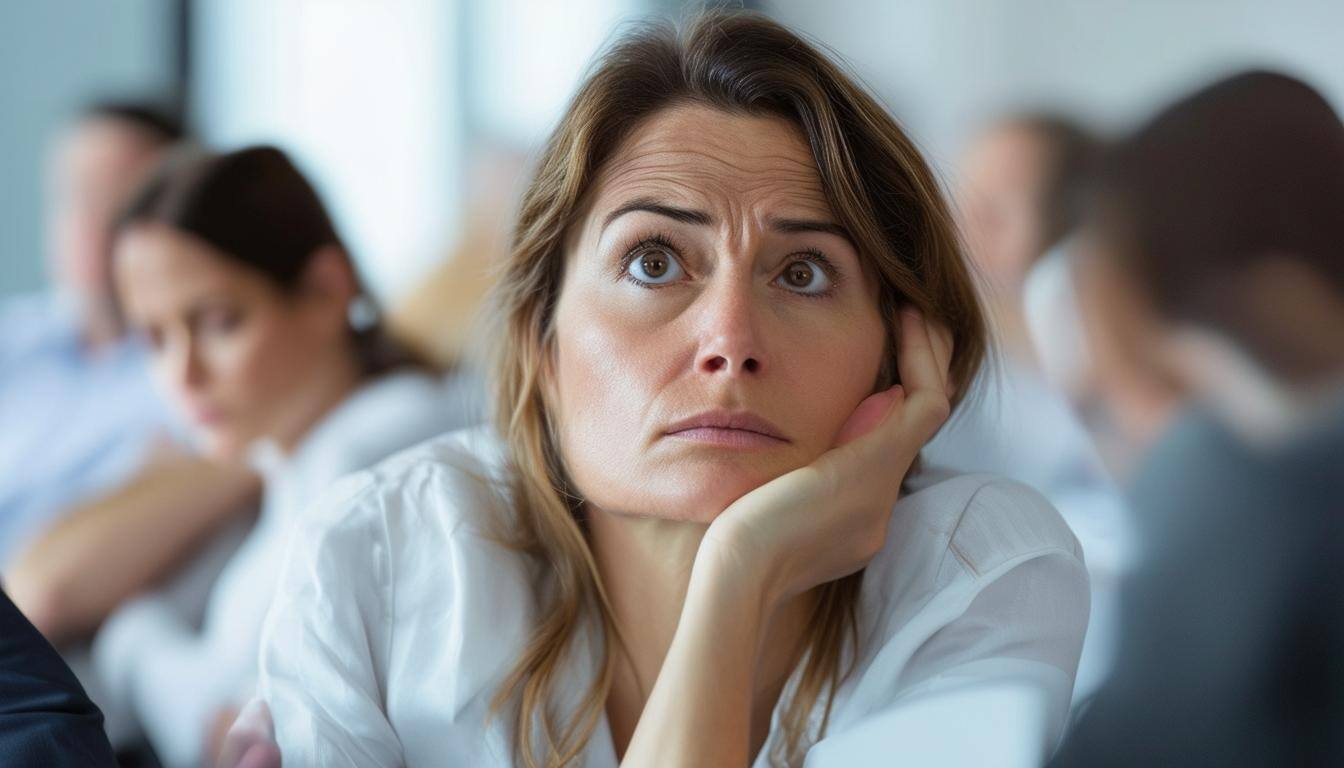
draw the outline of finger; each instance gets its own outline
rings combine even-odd
[[[257,744],[249,748],[237,765],[237,768],[282,768],[282,754],[274,744]]]
[[[216,765],[222,768],[240,768],[249,764],[244,760],[257,761],[256,765],[279,766],[278,751],[273,755],[269,749],[256,747],[275,746],[273,721],[266,703],[259,699],[255,699],[242,710],[225,736]],[[274,762],[269,762],[274,756]]]
[[[870,432],[886,419],[894,404],[904,396],[901,385],[896,385],[888,389],[869,396],[862,401],[841,428],[835,442],[835,446],[843,446]]]
[[[926,322],[926,329],[928,333],[930,345],[940,372],[943,377],[945,396],[950,400],[955,393],[957,385],[950,372],[950,368],[953,352],[955,348],[953,335],[950,329],[940,322]]]
[[[941,393],[945,391],[944,377],[939,368],[925,324],[922,313],[912,308],[906,308],[900,312],[901,333],[898,351],[898,369],[901,381],[909,396],[919,392],[933,391]]]

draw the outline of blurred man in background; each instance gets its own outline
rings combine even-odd
[[[123,466],[145,449],[145,436],[164,424],[164,410],[150,388],[139,347],[125,337],[112,293],[107,256],[110,224],[124,198],[167,146],[179,139],[178,128],[147,110],[132,106],[100,105],[89,110],[59,138],[50,162],[48,200],[48,269],[53,287],[48,293],[5,301],[0,310],[0,409],[6,429],[0,435],[0,466],[7,468],[0,483],[0,563],[8,562],[16,548],[65,507],[128,470]]]
[[[1317,92],[1295,79],[1257,71],[1224,80],[1168,108],[1111,155],[1092,212],[1070,256],[1090,352],[1089,409],[1102,424],[1125,425],[1136,461],[1127,484],[1146,556],[1123,598],[1123,635],[1115,676],[1081,720],[1057,758],[1058,765],[1344,765],[1344,463],[1344,124]]]
[[[152,386],[143,345],[125,331],[110,280],[110,239],[115,216],[150,169],[183,135],[174,122],[145,105],[108,103],[87,108],[59,137],[51,157],[48,195],[50,292],[0,303],[0,483],[0,567],[13,600],[48,638],[59,644],[86,636],[116,604],[172,569],[222,519],[236,514],[255,491],[255,481],[243,472],[213,468],[181,448],[167,405]]]
[[[1042,376],[1023,311],[1023,284],[1031,267],[1080,222],[1082,192],[1090,182],[1101,148],[1100,140],[1066,117],[1046,113],[1023,113],[1002,118],[988,125],[969,145],[959,168],[957,210],[999,353],[977,383],[967,408],[944,429],[925,452],[938,464],[1008,476],[1037,488],[1060,510],[1083,544],[1093,588],[1091,622],[1075,685],[1075,702],[1087,698],[1103,681],[1112,655],[1114,594],[1123,564],[1127,538],[1121,501],[1066,397]]]

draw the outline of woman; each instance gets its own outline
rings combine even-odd
[[[1003,481],[907,472],[979,365],[985,331],[936,180],[907,138],[874,101],[813,48],[772,22],[751,15],[710,15],[680,35],[659,28],[638,32],[609,52],[582,87],[549,143],[526,197],[499,290],[494,429],[439,439],[337,486],[295,540],[263,641],[260,688],[286,765],[732,765],[839,761],[876,731],[859,727],[971,680],[1016,681],[1046,703],[1038,733],[1014,737],[1046,750],[1062,725],[1088,608],[1081,554],[1066,526],[1037,494]],[[899,761],[904,736],[885,743],[884,760]]]
[[[223,462],[250,458],[263,474],[264,496],[260,518],[214,584],[200,630],[176,609],[167,590],[132,602],[112,617],[95,638],[95,660],[110,706],[130,709],[167,766],[197,765],[212,759],[211,734],[250,698],[260,628],[280,567],[283,538],[298,512],[339,475],[362,468],[399,449],[455,426],[440,380],[387,337],[367,310],[371,307],[350,260],[319,198],[291,162],[276,149],[254,148],[223,155],[192,153],[172,158],[131,204],[119,228],[113,259],[119,297],[129,320],[150,342],[156,375],[191,421],[204,453]]]

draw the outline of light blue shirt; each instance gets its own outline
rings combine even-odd
[[[168,407],[151,382],[146,348],[131,338],[92,353],[82,345],[74,313],[50,295],[13,298],[0,302],[0,567],[7,564],[19,548],[71,506],[117,486],[143,465],[158,438],[181,434]]]

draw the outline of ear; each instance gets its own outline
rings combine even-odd
[[[358,293],[357,281],[349,257],[341,247],[329,245],[320,248],[313,253],[303,273],[300,284],[301,294],[309,304],[320,310],[323,315],[331,314],[340,318],[343,326],[349,305]]]

